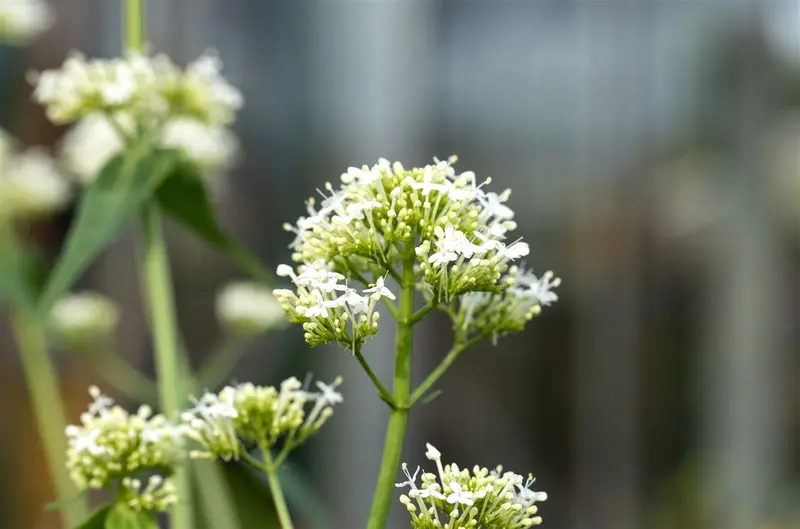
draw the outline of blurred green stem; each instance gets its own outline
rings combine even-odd
[[[403,442],[407,425],[410,400],[411,359],[413,346],[413,340],[415,284],[414,262],[415,258],[413,242],[405,244],[400,282],[401,288],[397,319],[398,325],[396,339],[393,406],[388,423],[382,459],[378,479],[367,526],[368,529],[385,529],[393,497],[396,475],[400,464]]]
[[[282,529],[293,529],[293,525],[281,486],[277,474],[277,468],[272,459],[269,447],[265,443],[261,443],[260,448],[264,462],[262,469],[266,476],[269,484],[277,514],[279,518]]]
[[[44,334],[40,326],[25,314],[16,312],[11,315],[12,329],[18,346],[34,414],[57,499],[62,500],[74,497],[77,493],[77,489],[70,480],[65,464],[65,457],[67,446],[65,431],[67,423],[58,386],[57,375],[48,356]],[[76,526],[88,516],[88,510],[85,499],[81,497],[69,502],[60,511],[64,528],[71,528]]]
[[[112,351],[104,350],[98,354],[94,354],[88,357],[91,366],[106,382],[127,397],[139,403],[151,405],[157,404],[158,387],[156,382],[125,361]]]
[[[164,414],[171,419],[175,419],[180,412],[184,399],[185,379],[178,351],[177,325],[167,251],[159,213],[154,204],[144,206],[142,214],[142,226],[145,248],[145,275],[147,295],[155,348],[155,355],[160,404]],[[172,529],[193,529],[191,491],[188,470],[185,465],[180,465],[175,472],[175,481],[180,499],[172,514]]]

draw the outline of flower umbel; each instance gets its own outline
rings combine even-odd
[[[169,478],[175,466],[182,457],[183,436],[181,427],[174,426],[161,415],[154,415],[149,407],[143,406],[133,415],[116,405],[97,388],[93,386],[89,391],[94,400],[88,411],[81,415],[81,424],[68,426],[66,432],[68,440],[67,465],[71,478],[79,489],[100,489],[115,484],[119,486],[119,496],[131,509],[140,510],[165,511],[178,500],[175,489]],[[143,474],[152,474],[143,489],[139,477]]]
[[[0,40],[10,44],[17,45],[27,44],[37,36],[51,27],[55,17],[52,9],[47,2],[40,0],[0,0]]]
[[[225,329],[234,334],[249,336],[258,334],[283,327],[288,323],[281,306],[276,298],[269,289],[256,283],[246,282],[236,282],[228,285],[219,293],[216,302],[217,319]]]
[[[120,310],[116,303],[101,294],[90,292],[80,292],[68,296],[56,302],[51,310],[50,317],[50,326],[57,340],[68,347],[82,347],[96,345],[100,342],[107,340],[112,336],[119,320]]]
[[[535,480],[529,475],[527,479],[512,472],[503,472],[501,466],[492,471],[476,466],[472,470],[460,469],[456,464],[442,465],[440,452],[428,443],[426,457],[436,463],[437,473],[422,473],[419,489],[416,482],[419,469],[411,476],[404,462],[403,470],[408,480],[396,485],[410,490],[399,498],[411,515],[411,527],[415,529],[451,528],[500,529],[521,529],[541,524],[541,518],[536,516],[538,509],[536,503],[547,500],[545,492],[535,492],[530,489]]]
[[[333,413],[333,405],[342,402],[342,396],[334,390],[342,381],[338,378],[331,386],[317,381],[318,392],[306,392],[298,379],[292,377],[282,382],[279,388],[268,386],[258,386],[248,383],[223,388],[218,394],[207,393],[197,400],[194,408],[184,413],[182,419],[186,427],[186,435],[200,444],[201,448],[189,452],[192,458],[219,458],[227,461],[240,458],[248,449],[259,445],[271,448],[280,445],[282,453],[286,454],[318,431]],[[310,410],[305,409],[311,404]]]

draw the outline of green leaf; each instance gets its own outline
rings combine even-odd
[[[88,489],[84,489],[79,492],[71,497],[55,501],[45,505],[44,510],[47,511],[51,511],[60,510],[78,501],[82,498],[88,493]]]
[[[113,506],[114,505],[107,505],[95,511],[83,524],[76,527],[75,529],[105,529],[107,517]]]
[[[86,191],[79,205],[76,218],[71,227],[63,251],[45,287],[37,307],[40,314],[45,316],[54,302],[66,294],[99,254],[110,245],[143,204],[147,202],[161,183],[175,168],[181,154],[174,150],[139,147],[131,150],[109,161]]]
[[[274,284],[273,276],[260,261],[231,237],[220,227],[199,170],[195,165],[187,160],[183,160],[178,169],[172,172],[157,190],[156,196],[162,210],[169,216],[232,259],[242,270],[252,276],[255,280],[268,284]]]
[[[149,512],[137,512],[133,511],[123,504],[116,504],[109,513],[105,523],[104,529],[159,529],[159,526],[155,518]]]

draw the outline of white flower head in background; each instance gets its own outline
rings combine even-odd
[[[72,197],[71,186],[58,170],[52,157],[42,148],[34,147],[21,153],[11,156],[2,168],[0,176],[0,216],[16,220],[30,220],[44,217],[59,211],[68,205]]]
[[[130,116],[137,126],[136,130],[151,132],[171,118],[182,116],[191,117],[211,126],[225,126],[231,123],[243,103],[242,95],[221,76],[221,60],[215,55],[208,52],[182,70],[164,55],[152,56],[131,52],[125,58],[103,59],[87,59],[80,53],[72,52],[60,68],[31,74],[30,79],[35,88],[33,96],[34,100],[44,106],[49,119],[56,124],[72,123],[93,113],[100,112],[113,116],[121,112]]]
[[[199,168],[205,181],[215,181],[216,176],[228,170],[236,160],[239,149],[238,139],[234,133],[227,127],[209,125],[195,119],[179,116],[168,120],[161,130],[160,144],[164,147],[179,149]],[[65,136],[61,143],[59,151],[60,160],[66,169],[83,185],[87,185],[93,181],[106,163],[123,150],[124,144],[119,132],[111,123],[110,118],[99,112],[95,112],[78,121]],[[133,133],[135,124],[130,114],[118,114],[112,117],[119,128],[129,134]]]
[[[536,504],[547,499],[546,493],[534,491],[530,488],[535,481],[531,474],[526,478],[512,472],[503,472],[502,467],[490,470],[476,466],[471,470],[461,469],[455,464],[442,465],[440,452],[428,443],[426,457],[436,463],[437,473],[423,473],[417,486],[418,469],[412,476],[404,462],[402,468],[407,480],[395,486],[409,489],[407,494],[401,495],[400,500],[412,516],[411,527],[415,529],[429,529],[447,527],[467,527],[476,529],[505,528],[524,529],[541,524],[542,520],[537,514],[538,508]]]
[[[253,336],[286,326],[288,321],[280,304],[269,288],[252,282],[234,282],[224,287],[217,296],[216,305],[216,311],[218,320],[225,329],[232,333],[247,336]]]
[[[0,0],[0,41],[15,45],[22,45],[26,44],[51,27],[55,18],[52,7],[45,0]]]
[[[110,339],[114,332],[118,323],[120,314],[119,306],[109,298],[94,292],[82,292],[69,295],[56,302],[51,310],[50,319],[50,327],[57,341],[70,348],[81,348],[99,344]]]

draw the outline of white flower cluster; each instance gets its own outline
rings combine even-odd
[[[318,392],[307,392],[296,378],[290,378],[281,383],[280,388],[258,386],[248,383],[223,388],[219,393],[207,393],[195,401],[195,407],[181,414],[187,437],[197,442],[202,448],[190,452],[190,457],[199,459],[218,458],[227,461],[239,459],[244,451],[253,446],[264,446],[271,448],[282,440],[282,450],[287,452],[318,431],[333,413],[332,405],[342,402],[342,396],[334,390],[342,381],[338,378],[330,385],[317,381]],[[309,412],[305,410],[308,403],[313,403]]]
[[[401,495],[400,499],[411,515],[411,527],[415,529],[430,529],[439,528],[452,529],[463,528],[486,529],[522,529],[541,524],[541,517],[536,516],[538,509],[536,504],[547,499],[546,493],[531,491],[531,487],[535,480],[530,475],[527,479],[512,472],[503,472],[501,466],[492,471],[476,466],[471,471],[459,468],[456,464],[442,465],[440,452],[428,443],[426,457],[436,463],[438,473],[422,473],[419,489],[417,485],[418,468],[412,475],[404,462],[402,468],[408,480],[395,486],[409,488],[408,494]]]
[[[278,276],[289,277],[296,287],[296,291],[284,289],[275,289],[273,293],[292,322],[303,324],[306,342],[313,346],[333,341],[353,347],[363,342],[364,338],[377,332],[379,314],[375,309],[377,303],[381,298],[396,299],[393,293],[385,286],[383,277],[378,277],[374,284],[360,293],[343,282],[345,276],[336,272],[330,271],[325,261],[319,260],[307,265],[300,266],[297,274],[289,265],[280,265],[277,270]]]
[[[113,334],[119,321],[120,313],[119,306],[110,299],[98,293],[92,292],[81,292],[72,294],[61,299],[54,304],[50,313],[50,328],[58,342],[70,348],[81,348],[94,345],[109,339]]]
[[[133,134],[134,127],[131,120],[118,115],[113,126],[108,117],[100,113],[96,112],[81,119],[66,135],[60,145],[59,157],[64,166],[81,184],[86,185],[93,181],[103,166],[124,149],[123,140],[115,126],[121,128],[126,134]],[[202,170],[203,175],[210,179],[227,170],[234,164],[239,148],[238,140],[233,132],[227,127],[208,124],[192,117],[180,116],[169,119],[160,131],[160,146],[179,149]]]
[[[32,220],[47,216],[60,210],[68,205],[72,197],[72,191],[68,182],[59,172],[53,159],[43,148],[33,147],[21,152],[17,151],[16,141],[4,131],[0,130],[0,220]]]
[[[285,266],[283,275],[291,277],[297,288],[296,294],[283,290],[276,292],[291,320],[305,323],[308,343],[355,340],[377,331],[366,316],[355,317],[358,311],[346,310],[350,296],[359,308],[367,308],[362,297],[342,284],[344,279],[384,276],[395,271],[402,260],[408,259],[410,249],[415,260],[417,286],[434,306],[443,303],[459,304],[459,296],[474,296],[463,302],[465,326],[473,326],[477,322],[494,327],[487,332],[497,334],[519,329],[543,304],[559,281],[539,280],[516,267],[510,272],[512,262],[529,254],[529,244],[508,236],[516,227],[513,210],[507,205],[511,190],[500,193],[484,190],[491,178],[479,184],[473,172],[456,173],[453,167],[456,157],[421,168],[406,169],[399,163],[381,159],[374,167],[351,168],[341,176],[342,185],[337,189],[327,182],[320,205],[312,198],[306,202],[308,215],[299,219],[295,225],[284,226],[296,236],[290,245],[293,260],[302,264],[303,273],[296,276]],[[501,299],[504,307],[492,307],[494,314],[477,317],[483,305]],[[344,323],[349,321],[354,328],[363,322],[363,327],[348,333]],[[318,312],[326,316],[322,322],[316,319]],[[531,292],[541,290],[535,299]],[[504,313],[513,321],[504,321]]]
[[[176,489],[169,476],[182,455],[183,438],[182,427],[171,425],[163,415],[153,415],[150,407],[142,406],[134,416],[113,403],[112,399],[102,395],[98,388],[92,387],[89,392],[94,400],[87,412],[81,415],[81,425],[69,425],[65,431],[68,439],[67,466],[71,478],[79,489],[100,489],[113,484],[119,485],[119,499],[135,510],[165,511],[177,501]],[[143,473],[154,473],[143,489],[137,477]]]
[[[149,56],[131,52],[126,58],[88,60],[80,53],[72,53],[59,70],[48,70],[31,76],[35,86],[34,99],[45,107],[50,120],[58,124],[72,123],[95,112],[103,112],[116,120],[130,118],[140,127],[161,126],[171,117],[182,116],[191,117],[207,125],[223,126],[232,122],[236,112],[243,104],[242,95],[221,76],[221,62],[215,54],[207,53],[181,70],[165,55]]]
[[[501,280],[502,289],[498,292],[472,292],[464,294],[457,300],[456,324],[466,336],[487,332],[491,333],[494,339],[504,334],[523,330],[526,323],[541,312],[542,307],[557,301],[558,297],[552,290],[560,285],[560,278],[555,278],[553,272],[548,271],[541,278],[534,275],[532,271],[513,266]]]
[[[245,336],[252,336],[283,327],[288,323],[282,307],[270,289],[259,284],[250,282],[235,282],[228,285],[218,294],[216,302],[216,312],[218,321],[230,333]]]
[[[49,4],[41,0],[0,0],[0,40],[12,44],[26,44],[34,38],[51,27],[55,17],[52,9]]]

